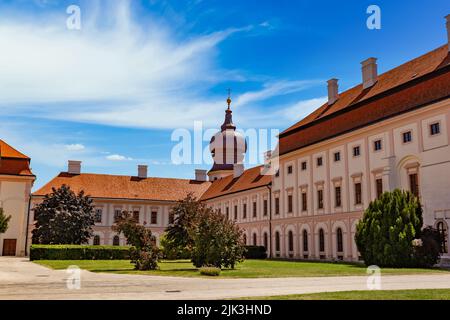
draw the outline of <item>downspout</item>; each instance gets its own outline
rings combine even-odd
[[[26,229],[25,247],[25,256],[28,256],[27,248],[28,246],[29,228],[30,213],[31,209],[31,194],[29,195],[28,208],[27,220]]]
[[[272,183],[270,183],[266,186],[269,190],[269,230],[270,239],[269,240],[269,258],[272,258]]]

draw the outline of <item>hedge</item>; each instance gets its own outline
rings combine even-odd
[[[97,246],[89,245],[32,245],[30,249],[30,260],[130,260],[130,246],[103,246],[95,245]]]
[[[246,251],[245,249],[244,257],[247,259],[265,259],[267,258],[267,254],[266,249],[264,246],[245,246]]]

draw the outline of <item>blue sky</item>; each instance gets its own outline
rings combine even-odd
[[[203,128],[218,128],[223,120],[227,88],[232,88],[234,121],[241,129],[284,129],[302,118],[323,102],[326,95],[326,79],[338,77],[341,92],[361,82],[360,62],[371,56],[377,57],[380,73],[444,44],[447,39],[444,18],[450,11],[447,1],[213,1],[209,0],[183,1],[60,1],[52,0],[4,1],[0,2],[0,35],[2,50],[0,57],[0,137],[31,157],[33,170],[38,177],[35,187],[39,187],[65,168],[68,159],[83,160],[83,172],[136,175],[137,164],[148,163],[150,176],[192,178],[195,168],[209,169],[209,164],[172,164],[171,151],[177,142],[171,141],[172,131],[182,128],[192,130],[194,121],[203,121]],[[81,8],[81,30],[68,30],[66,26],[66,8],[73,3]],[[366,26],[367,6],[377,4],[381,10],[381,30],[369,30]]]

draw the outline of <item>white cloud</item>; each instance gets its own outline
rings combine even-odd
[[[28,115],[52,119],[119,126],[149,128],[167,128],[192,127],[193,121],[203,120],[205,126],[216,126],[223,120],[224,99],[212,97],[208,94],[207,89],[229,80],[244,81],[243,76],[234,70],[223,70],[216,65],[217,45],[237,32],[250,32],[254,27],[233,28],[181,40],[162,24],[152,20],[144,26],[136,23],[131,16],[129,1],[122,1],[107,11],[82,9],[82,31],[67,30],[65,26],[65,16],[49,16],[43,24],[21,15],[7,17],[0,14],[0,38],[4,44],[0,58],[0,107],[11,115]],[[314,81],[283,81],[266,82],[260,90],[244,93],[237,97],[232,105],[240,108],[271,97],[300,91],[314,85]],[[89,17],[90,12],[102,12],[102,16],[95,14]],[[109,17],[105,23],[104,16]]]
[[[114,161],[128,161],[133,160],[132,158],[117,154],[113,154],[105,157],[107,160]]]
[[[71,151],[80,151],[85,149],[85,146],[81,144],[77,144],[79,143],[75,144],[71,144],[65,145],[66,150]]]

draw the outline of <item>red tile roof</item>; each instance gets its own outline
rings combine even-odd
[[[261,175],[260,173],[263,166],[258,166],[245,170],[244,172],[240,177],[236,178],[232,174],[221,179],[213,181],[211,185],[206,192],[202,195],[201,200],[206,200],[230,194],[237,192],[256,188],[268,185],[271,183],[271,175]]]
[[[30,167],[30,158],[18,151],[2,140],[0,140],[0,174],[7,175],[32,176],[33,176]]]
[[[376,84],[364,90],[361,84],[339,94],[339,99],[330,106],[326,103],[306,117],[284,131],[280,134],[279,149],[281,155],[367,125],[414,109],[442,99],[448,98],[450,94],[450,60],[447,44],[378,76],[378,80]]]
[[[83,173],[78,175],[62,172],[34,193],[33,196],[42,196],[52,192],[52,187],[58,188],[64,184],[68,185],[73,191],[77,193],[82,190],[88,195],[94,198],[128,199],[166,201],[176,201],[181,199],[191,192],[198,198],[204,193],[211,183],[185,179],[179,179],[150,177],[144,179],[132,176]]]
[[[30,159],[30,158],[12,147],[4,141],[0,139],[0,157],[3,158],[7,158],[26,159]]]

